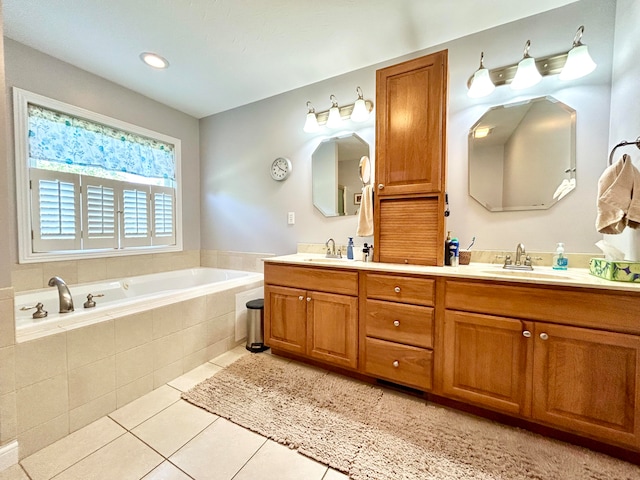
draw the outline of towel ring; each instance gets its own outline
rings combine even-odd
[[[623,146],[634,145],[639,149],[640,149],[640,135],[636,140],[631,142],[625,141],[623,141],[617,144],[612,150],[609,156],[609,165],[612,165],[613,157],[616,150],[618,148]]]

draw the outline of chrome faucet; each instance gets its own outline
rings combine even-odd
[[[342,252],[338,249],[337,253],[336,254],[335,240],[332,238],[330,238],[326,241],[325,246],[327,247],[326,258],[342,258],[341,253]],[[331,246],[328,245],[331,243]]]
[[[505,260],[503,267],[504,269],[521,270],[533,270],[532,264],[530,256],[526,254],[525,247],[522,243],[519,243],[516,248],[515,259],[515,264],[511,259],[511,255],[506,255]],[[522,259],[524,255],[524,262]]]
[[[67,313],[75,310],[74,309],[73,300],[70,292],[68,287],[64,281],[59,276],[55,276],[50,278],[48,282],[48,286],[55,286],[58,288],[59,300],[59,313]]]

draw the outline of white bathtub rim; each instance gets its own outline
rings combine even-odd
[[[71,314],[76,317],[60,317],[58,320],[42,324],[34,323],[30,325],[16,328],[16,344],[55,334],[135,314],[198,297],[242,287],[244,290],[258,287],[263,285],[263,273],[247,272],[247,276],[215,283],[182,289],[178,289],[140,296],[118,302],[117,306],[112,306],[103,311],[92,309],[87,311],[79,310]],[[92,282],[98,284],[106,282]]]

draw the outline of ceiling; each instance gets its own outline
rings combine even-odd
[[[335,76],[570,3],[576,0],[431,0],[34,0],[3,0],[4,32],[7,37],[107,79],[198,118],[224,111]],[[139,54],[144,51],[156,52],[169,60],[168,70],[155,70],[140,61]]]

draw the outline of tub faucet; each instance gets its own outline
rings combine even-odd
[[[74,309],[73,300],[70,292],[64,280],[57,276],[53,276],[55,277],[50,278],[48,284],[50,286],[55,286],[58,288],[59,300],[59,313],[67,313],[75,310]]]

